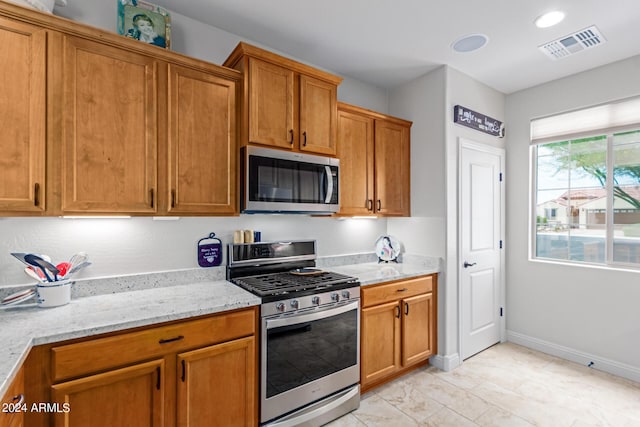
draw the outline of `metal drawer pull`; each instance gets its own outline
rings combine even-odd
[[[403,288],[401,289],[397,289],[396,293],[397,292],[404,292],[408,291],[408,288]]]
[[[184,339],[184,336],[181,335],[176,337],[167,339],[161,339],[159,340],[159,344],[164,344],[177,341]]]

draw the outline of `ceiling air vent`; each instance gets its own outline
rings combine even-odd
[[[553,41],[540,46],[539,49],[548,56],[555,60],[563,58],[574,54],[578,52],[598,46],[606,42],[606,40],[595,26],[590,27],[569,35],[565,36]]]

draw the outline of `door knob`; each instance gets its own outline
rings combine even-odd
[[[463,265],[464,269],[465,268],[471,267],[476,265],[475,261],[474,263],[468,263],[466,260]]]

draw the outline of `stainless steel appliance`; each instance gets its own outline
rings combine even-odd
[[[262,298],[261,310],[260,387],[260,423],[264,426],[319,426],[359,407],[360,351],[360,328],[359,283],[356,278],[332,272],[315,269],[316,249],[315,241],[295,241],[291,242],[240,244],[229,244],[227,279]]]
[[[242,211],[246,213],[268,212],[330,214],[339,211],[339,159],[251,146],[243,147],[242,175],[243,181]]]

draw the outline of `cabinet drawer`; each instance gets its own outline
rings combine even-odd
[[[425,293],[432,292],[434,280],[432,275],[385,284],[361,288],[362,292],[362,306],[366,307],[392,301]]]
[[[254,334],[255,330],[255,309],[251,309],[189,321],[96,339],[51,348],[52,364],[52,376],[54,382],[121,366],[177,352],[191,349]]]

